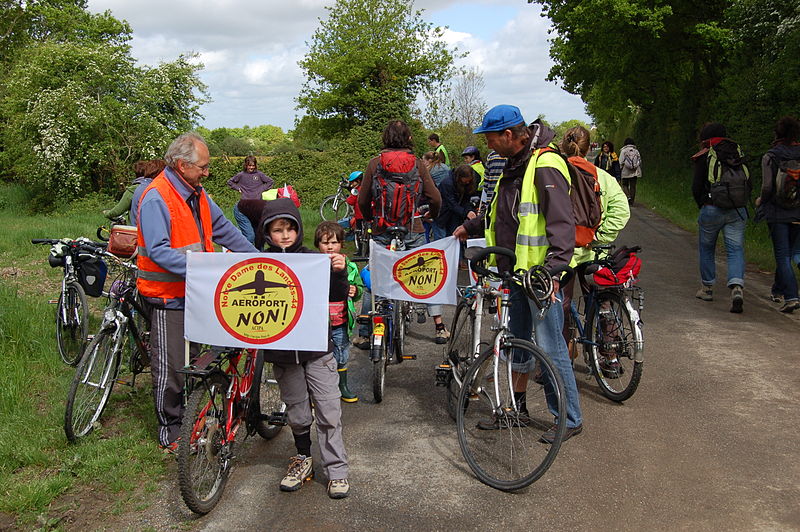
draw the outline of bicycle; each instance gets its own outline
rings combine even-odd
[[[372,323],[372,331],[370,339],[370,357],[373,364],[373,396],[376,403],[380,403],[384,397],[386,370],[393,360],[396,364],[417,358],[405,352],[405,334],[415,307],[408,301],[394,300],[375,296],[374,291],[370,291],[372,302],[372,310],[369,315]],[[385,231],[391,238],[388,248],[392,251],[405,251],[405,237],[408,232],[407,228],[403,226],[391,226]]]
[[[469,314],[464,322],[474,322],[471,349],[450,361],[456,368],[450,378],[461,378],[455,409],[459,445],[465,460],[480,481],[498,490],[511,491],[527,487],[541,477],[555,460],[566,430],[566,394],[562,378],[549,356],[530,340],[513,337],[509,329],[511,282],[520,285],[526,296],[533,300],[542,316],[549,308],[554,287],[551,274],[540,266],[514,272],[498,273],[485,269],[485,260],[490,254],[503,255],[515,262],[515,253],[505,248],[489,247],[476,251],[470,260],[472,269],[480,278],[500,281],[500,288],[495,288],[487,283],[479,283],[472,296],[477,311],[484,300],[492,301],[499,298],[499,320],[493,328],[496,332],[490,346],[478,354],[481,344],[478,333],[481,327],[481,313]],[[524,378],[521,373],[512,372],[512,361],[534,361],[538,377]],[[541,437],[552,429],[555,433],[552,443],[548,444]],[[523,386],[525,391],[516,391]]]
[[[212,348],[201,353],[194,362],[180,371],[188,376],[187,386],[191,391],[183,417],[177,455],[179,486],[184,503],[195,513],[206,514],[213,509],[221,497],[228,480],[235,457],[234,448],[238,432],[244,421],[247,437],[257,433],[264,439],[273,439],[286,423],[286,405],[281,401],[278,386],[272,372],[272,364],[264,364],[262,350],[231,348],[218,349]]]
[[[92,290],[99,288],[101,291],[104,281],[104,271],[92,272],[97,274],[92,280],[81,275],[82,264],[98,256],[97,250],[102,251],[102,244],[80,238],[76,240],[66,239],[32,239],[31,244],[50,244],[51,248],[48,260],[49,266],[64,268],[60,294],[57,300],[48,300],[52,304],[56,304],[56,341],[60,357],[63,362],[71,366],[76,366],[86,347],[88,332],[89,311],[84,282]]]
[[[588,277],[599,268],[611,266],[607,259],[600,259],[600,253],[614,249],[612,245],[594,246],[595,260],[580,265],[575,269],[584,295],[579,300],[584,310],[580,312],[580,306],[573,301],[570,310],[569,328],[572,346],[579,344],[583,346],[584,360],[588,377],[594,376],[603,395],[617,403],[630,398],[638,388],[642,376],[644,342],[641,316],[644,306],[644,294],[642,289],[636,285],[637,277],[632,276],[619,285],[603,287],[590,283]]]
[[[321,219],[325,221],[337,221],[353,215],[354,211],[352,207],[346,201],[348,197],[352,194],[351,185],[346,176],[342,176],[338,185],[338,189],[336,193],[325,197],[320,205],[319,212]]]
[[[107,252],[102,252],[114,269],[119,272],[106,295],[108,299],[99,330],[87,347],[78,365],[68,393],[64,421],[64,429],[67,439],[72,443],[91,433],[104,410],[115,384],[119,383],[134,387],[136,376],[144,372],[149,365],[149,333],[150,315],[148,306],[140,300],[136,286],[136,265],[122,260]],[[118,378],[123,357],[132,376],[129,382]],[[122,352],[129,350],[124,357]]]

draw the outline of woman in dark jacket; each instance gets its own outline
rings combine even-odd
[[[621,171],[618,156],[614,151],[614,147],[613,143],[609,141],[604,141],[600,152],[594,160],[594,165],[610,174],[619,181],[621,177]]]
[[[476,217],[480,196],[477,191],[477,187],[480,176],[469,164],[463,164],[455,168],[452,176],[443,180],[439,188],[442,199],[442,206],[439,216],[434,222],[444,230],[446,235],[452,234],[455,229],[467,219]],[[473,206],[473,198],[478,198]]]
[[[775,279],[771,295],[774,302],[784,298],[780,312],[790,313],[800,308],[797,281],[792,266],[792,262],[800,268],[800,206],[794,207],[782,206],[776,199],[776,180],[780,164],[789,161],[800,161],[800,121],[793,117],[787,116],[779,120],[774,130],[775,136],[771,149],[762,158],[762,187],[760,197],[756,199],[757,211],[756,220],[765,219],[768,225],[776,263]]]

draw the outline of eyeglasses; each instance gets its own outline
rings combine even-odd
[[[209,170],[210,163],[208,163],[202,166],[198,165],[195,163],[187,161],[185,161],[186,163],[196,167],[197,168],[204,172]]]

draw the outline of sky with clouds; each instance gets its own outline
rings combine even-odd
[[[128,21],[133,31],[132,54],[141,64],[156,65],[161,61],[173,61],[180,53],[197,52],[204,67],[199,77],[207,84],[212,101],[200,109],[205,119],[202,125],[209,128],[272,124],[287,130],[293,128],[298,111],[294,100],[304,80],[303,73],[296,63],[304,56],[320,18],[326,17],[325,5],[333,5],[334,0],[89,0],[89,9],[94,12],[110,10],[115,17]],[[548,54],[547,31],[550,21],[540,16],[539,7],[522,0],[416,0],[415,7],[425,10],[422,18],[439,26],[447,26],[446,41],[469,54],[458,65],[480,68],[485,80],[484,100],[488,106],[504,103],[518,105],[528,121],[543,113],[550,122],[560,122],[575,118],[590,122],[581,99],[544,80],[552,64]]]

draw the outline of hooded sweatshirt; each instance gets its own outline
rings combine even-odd
[[[303,230],[301,214],[290,198],[280,198],[265,203],[260,220],[256,226],[256,247],[270,253],[317,253],[317,251],[309,249],[303,246]],[[264,349],[264,361],[284,364],[298,364],[324,356],[333,351],[333,345],[330,339],[330,326],[328,332],[328,346],[326,351],[288,351]],[[291,220],[297,225],[298,231],[297,239],[294,244],[285,249],[273,244],[267,229],[270,222],[281,218]],[[329,301],[341,301],[347,298],[349,286],[347,278],[347,269],[338,272],[331,271],[330,278]]]

